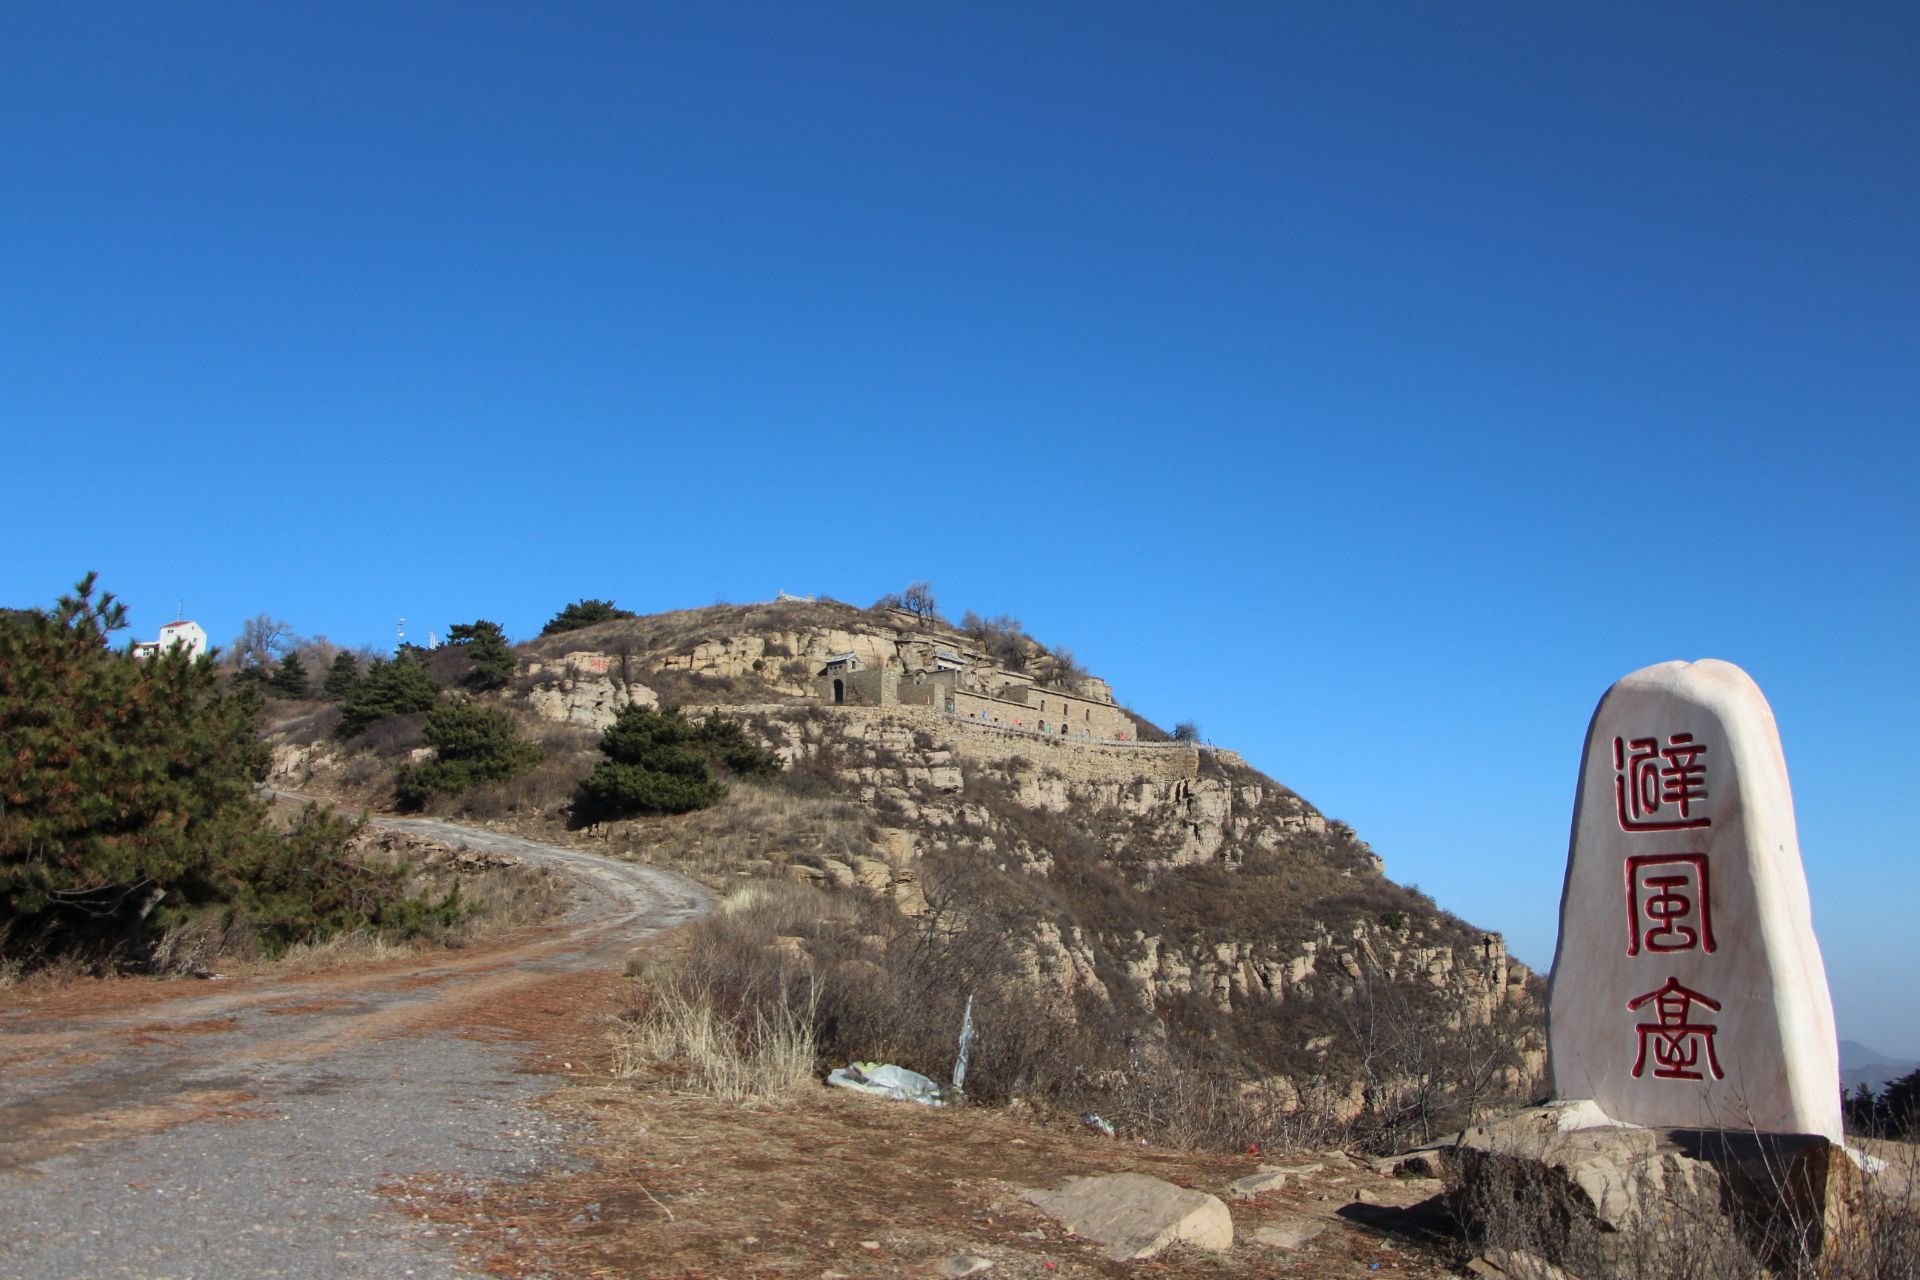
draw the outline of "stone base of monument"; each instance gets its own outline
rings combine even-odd
[[[1846,1150],[1819,1135],[1779,1135],[1721,1130],[1657,1129],[1611,1122],[1590,1101],[1555,1104],[1519,1111],[1422,1150],[1444,1180],[1457,1213],[1492,1254],[1537,1258],[1576,1276],[1740,1276],[1810,1264],[1848,1232],[1862,1202],[1864,1181]]]

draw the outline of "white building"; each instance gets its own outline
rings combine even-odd
[[[183,648],[189,659],[197,658],[206,652],[208,646],[206,633],[196,622],[182,620],[168,623],[160,629],[159,638],[151,642],[136,642],[133,647],[134,657],[150,657],[174,648]]]

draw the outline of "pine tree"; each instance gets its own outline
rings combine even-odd
[[[279,697],[297,700],[305,699],[310,696],[309,679],[302,660],[297,653],[288,653],[283,657],[266,683],[268,688]]]
[[[433,794],[456,794],[480,783],[503,780],[519,775],[538,764],[545,756],[538,746],[519,737],[514,720],[507,712],[481,707],[461,695],[431,710],[424,728],[424,738],[437,751],[435,760],[402,766],[396,779],[395,794],[402,806],[419,808]]]
[[[325,697],[338,702],[349,698],[361,680],[358,663],[353,654],[343,651],[336,655],[323,682],[322,690]]]
[[[109,593],[95,597],[91,573],[51,610],[15,614],[0,625],[0,735],[9,745],[0,762],[0,921],[0,944],[14,955],[85,951],[101,956],[132,945],[199,902],[222,897],[235,869],[256,861],[269,833],[255,786],[266,774],[267,752],[254,733],[260,698],[249,686],[222,693],[215,663],[173,650],[142,660],[108,650],[108,635],[124,625],[124,610]]]
[[[339,734],[350,738],[377,720],[432,708],[439,694],[439,686],[417,658],[405,654],[389,662],[376,661],[345,700]]]
[[[632,612],[617,608],[610,600],[584,599],[568,605],[544,626],[541,635],[548,635],[586,627],[610,620],[636,617]]]
[[[504,687],[513,677],[516,662],[500,625],[486,620],[478,620],[470,624],[455,624],[450,628],[448,644],[464,646],[471,661],[471,667],[463,682],[481,690],[492,690]]]
[[[268,951],[340,930],[372,926],[405,935],[454,924],[467,910],[454,895],[433,901],[407,893],[408,866],[377,870],[351,860],[346,846],[356,824],[309,806],[284,833],[271,824],[256,785],[265,777],[270,755],[257,733],[262,698],[254,680],[223,687],[219,666],[209,657],[191,658],[177,648],[143,660],[109,649],[108,637],[125,624],[124,609],[89,576],[50,610],[0,611],[0,841],[0,958],[34,963],[67,956],[102,966],[144,959],[164,930],[202,916],[252,930]]]
[[[727,787],[712,777],[706,758],[692,748],[693,728],[674,708],[660,713],[629,703],[603,735],[599,747],[606,758],[579,783],[575,814],[589,821],[635,814],[681,813],[710,806],[726,795]]]
[[[728,794],[727,786],[713,776],[711,765],[719,764],[739,776],[763,776],[779,771],[779,758],[749,742],[739,724],[715,714],[696,724],[686,720],[675,707],[656,712],[629,703],[603,735],[598,749],[607,757],[580,782],[575,803],[576,816],[587,821],[636,814],[679,813],[710,806]]]
[[[1920,1071],[1915,1071],[1890,1082],[1882,1095],[1880,1107],[1888,1133],[1910,1138],[1920,1134]]]

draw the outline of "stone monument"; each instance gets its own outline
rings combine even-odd
[[[1842,1140],[1837,1041],[1828,985],[1813,928],[1784,758],[1772,712],[1753,680],[1730,662],[1704,660],[1650,666],[1622,678],[1603,696],[1590,724],[1581,766],[1549,998],[1547,1059],[1555,1098],[1592,1099],[1611,1120],[1652,1127],[1822,1135],[1836,1144]]]

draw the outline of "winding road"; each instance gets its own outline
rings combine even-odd
[[[713,900],[707,889],[663,870],[432,820],[376,818],[376,825],[558,866],[576,881],[576,905],[562,921],[473,947],[312,975],[218,981],[80,983],[42,999],[9,1004],[0,992],[0,1278],[127,1277],[209,1280],[222,1277],[467,1276],[453,1229],[405,1211],[411,1195],[481,1197],[498,1182],[568,1167],[566,1124],[533,1105],[563,1075],[586,1071],[564,1051],[594,1034],[591,1021],[635,945],[704,914]]]

